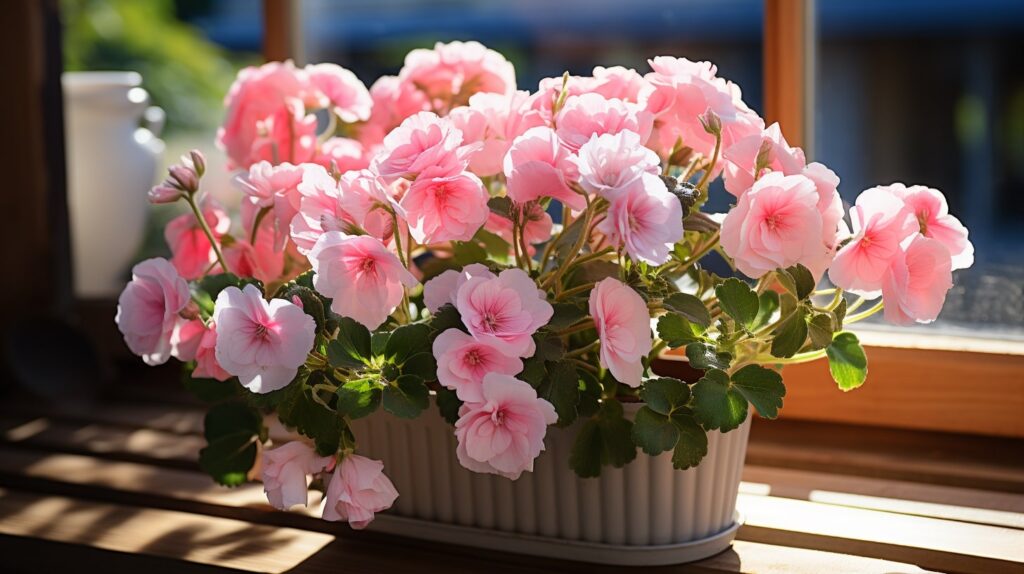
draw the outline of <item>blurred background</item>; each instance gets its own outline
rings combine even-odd
[[[841,177],[840,191],[847,202],[869,186],[899,181],[936,187],[948,195],[952,210],[970,228],[978,259],[972,269],[960,272],[940,320],[922,329],[1024,339],[1024,58],[1024,2],[1013,0],[817,0],[814,38],[814,132],[808,136],[807,157],[825,163]],[[408,50],[450,40],[477,40],[505,54],[515,64],[520,89],[536,89],[537,80],[564,72],[588,74],[595,65],[624,65],[646,72],[646,59],[661,54],[716,62],[720,75],[739,83],[748,104],[762,114],[762,38],[764,8],[762,0],[585,0],[494,2],[483,0],[304,0],[296,4],[293,51],[302,62],[336,62],[354,71],[369,87],[379,75],[397,73]],[[222,98],[239,67],[260,62],[264,35],[263,13],[248,0],[61,0],[66,70],[134,70],[142,75],[142,86],[165,113],[163,163],[170,163],[188,149],[197,146],[219,161],[212,142],[222,114]],[[165,253],[161,230],[174,208],[153,208],[138,258]],[[209,171],[223,175],[218,185],[230,189],[229,173],[216,167]],[[727,194],[713,193],[720,209],[726,209]]]

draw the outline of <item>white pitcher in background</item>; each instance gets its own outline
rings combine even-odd
[[[148,212],[147,191],[154,183],[165,144],[158,137],[163,125],[164,115],[161,109],[148,106],[150,96],[140,85],[143,78],[136,72],[67,72],[62,77],[64,101],[69,210],[70,214],[75,295],[84,298],[104,298],[114,296],[122,289],[129,265],[143,240]]]

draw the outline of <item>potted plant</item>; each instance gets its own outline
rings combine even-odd
[[[938,190],[890,184],[862,192],[850,210],[849,228],[835,173],[805,157],[743,103],[738,87],[717,76],[714,65],[670,57],[654,58],[646,75],[626,68],[595,68],[591,76],[544,79],[535,93],[517,91],[512,65],[481,44],[454,42],[410,53],[398,77],[381,77],[368,91],[352,73],[331,63],[300,68],[287,61],[241,71],[227,98],[227,117],[216,141],[238,171],[242,195],[240,227],[201,187],[206,161],[195,151],[149,194],[152,202],[184,202],[190,208],[165,231],[173,257],[140,262],[119,301],[117,321],[129,347],[151,365],[174,357],[186,363],[185,385],[210,404],[200,465],[228,487],[259,476],[274,507],[307,505],[309,489],[322,491],[322,517],[365,528],[381,510],[375,527],[409,535],[608,563],[653,564],[699,559],[727,547],[736,529],[735,501],[752,411],[774,419],[784,403],[782,365],[827,358],[833,378],[843,391],[861,386],[867,374],[866,356],[848,326],[881,311],[890,323],[934,321],[952,284],[952,270],[971,265],[974,250]],[[666,349],[681,349],[697,374],[692,381],[658,375],[650,367]],[[725,215],[704,212],[711,183],[721,178],[734,206]],[[279,423],[294,434],[269,433]]]

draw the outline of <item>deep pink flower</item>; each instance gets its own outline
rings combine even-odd
[[[460,271],[450,269],[427,281],[424,285],[424,303],[431,313],[435,313],[446,304],[455,305],[458,291],[465,282],[474,277],[481,277],[487,279],[492,279],[497,277],[482,264],[471,264],[466,266]]]
[[[637,133],[626,130],[615,134],[594,135],[579,149],[578,164],[580,186],[588,192],[599,195],[610,201],[627,189],[645,174],[657,176],[660,172],[660,161],[656,153],[642,145],[643,140]]]
[[[308,501],[308,492],[309,476],[323,471],[331,461],[331,458],[318,456],[311,446],[301,441],[291,441],[280,446],[263,452],[262,479],[264,490],[271,505],[280,510],[287,510],[296,505],[306,506]]]
[[[337,466],[331,478],[324,497],[325,501],[322,518],[329,521],[347,521],[353,529],[363,529],[373,520],[375,513],[388,509],[398,497],[398,493],[391,481],[383,474],[383,462],[348,453]]]
[[[682,207],[678,198],[667,190],[665,183],[658,175],[645,172],[614,198],[609,207],[607,216],[597,227],[613,245],[622,246],[633,260],[646,262],[657,266],[668,261],[673,245],[683,238]]]
[[[199,279],[217,262],[216,253],[205,233],[193,213],[186,213],[171,220],[164,229],[164,237],[172,253],[171,261],[181,276],[187,280]],[[201,204],[201,211],[214,237],[217,241],[229,231],[231,224],[230,218],[218,202],[210,196],[206,196]]]
[[[887,321],[899,325],[907,325],[915,322],[928,323],[935,320],[941,311],[947,293],[952,286],[952,263],[948,248],[939,240],[916,234],[895,256],[883,280],[882,293],[884,304],[884,316]]]
[[[466,103],[474,93],[489,92],[510,95],[516,88],[514,67],[501,54],[489,49],[477,42],[465,42],[455,41],[446,44],[438,42],[433,49],[414,49],[407,54],[403,67],[399,73],[400,79],[411,83],[426,95],[435,110],[447,110]]]
[[[312,318],[291,302],[281,299],[265,300],[259,288],[249,283],[241,290],[236,287],[226,287],[217,297],[213,316],[218,332],[215,351],[217,361],[226,371],[238,377],[243,386],[255,393],[268,393],[282,388],[291,382],[313,346],[315,334],[315,324]]]
[[[650,315],[645,302],[642,297],[629,287],[616,279],[609,277],[598,283],[590,294],[589,307],[600,341],[600,363],[620,382],[634,388],[640,386],[643,373],[643,367],[641,359],[651,351],[653,342],[651,332]]]
[[[895,195],[901,198],[917,220],[921,234],[939,241],[949,250],[952,257],[952,270],[969,268],[974,262],[974,248],[968,237],[968,229],[954,216],[949,214],[946,200],[943,194],[935,189],[917,185],[908,187],[900,183],[895,183],[886,187]]]
[[[402,265],[398,258],[377,239],[369,236],[348,236],[340,232],[332,231],[323,234],[309,253],[308,257],[315,273],[313,280],[316,290],[333,300],[330,308],[340,315],[352,318],[372,330],[384,322],[402,301],[404,291],[402,286],[411,287],[419,283]]]
[[[646,142],[650,136],[653,123],[653,115],[634,104],[616,99],[608,99],[596,93],[587,93],[568,97],[556,117],[557,133],[563,144],[574,152],[590,140],[593,135],[616,134],[626,130],[639,134],[641,142]]]
[[[901,251],[899,246],[913,234],[918,232],[918,226],[913,214],[902,200],[884,187],[875,187],[862,192],[850,212],[853,238],[838,251],[829,270],[829,277],[833,284],[849,292],[868,297],[876,297],[882,290],[885,274]]]
[[[480,401],[465,402],[460,409],[455,432],[458,442],[456,454],[461,465],[474,472],[496,474],[514,480],[524,471],[532,471],[534,459],[544,450],[544,438],[547,426],[557,421],[557,415],[551,403],[538,397],[535,390],[527,383],[505,374],[491,373],[486,374],[480,387]]]
[[[179,314],[191,300],[187,283],[179,275],[171,263],[161,258],[152,258],[139,263],[132,268],[132,278],[119,297],[115,321],[130,350],[141,357],[147,365],[162,365],[171,356],[174,333],[179,322],[183,321]]]
[[[569,183],[578,180],[578,171],[573,157],[567,149],[562,146],[556,133],[548,127],[536,127],[528,130],[522,135],[515,139],[504,159],[504,173],[507,179],[507,195],[515,202],[520,204],[546,197],[557,199],[575,210],[580,211],[585,207],[585,198],[571,189]]]
[[[503,159],[513,140],[530,128],[545,125],[544,120],[540,112],[529,107],[529,93],[520,91],[509,95],[489,93],[479,93],[472,96],[469,101],[469,105],[453,109],[448,116],[456,127],[462,131],[465,143],[479,143],[480,147],[469,158],[469,170],[481,177],[488,177],[501,173]]]
[[[489,197],[480,179],[471,173],[448,174],[444,167],[429,167],[422,172],[412,184],[400,203],[408,222],[411,235],[421,244],[458,240],[468,242],[485,222],[490,211],[487,202]]]
[[[545,299],[544,293],[538,289],[536,284],[522,269],[515,268],[502,271],[496,278],[476,277],[469,278],[457,289],[456,306],[468,330],[476,339],[490,342],[507,356],[531,357],[536,349],[532,336],[534,332],[549,321],[553,313],[553,307]]]
[[[439,117],[431,112],[420,112],[406,119],[396,128],[386,135],[383,141],[383,148],[373,161],[372,169],[388,183],[403,177],[415,177],[428,168],[438,168],[442,173],[455,174],[463,171],[468,163],[466,156],[474,150],[462,147],[462,134],[448,119]]]
[[[343,122],[350,123],[367,120],[371,115],[372,101],[370,95],[364,84],[351,71],[330,62],[316,65],[306,65],[305,70],[312,86],[320,90],[328,98],[333,111]]]
[[[460,400],[467,402],[479,402],[483,400],[480,388],[485,375],[492,372],[508,375],[516,375],[524,368],[520,358],[507,356],[488,342],[477,340],[458,329],[451,328],[438,335],[433,344],[433,351],[438,367],[437,372],[438,382],[445,387],[455,391]]]

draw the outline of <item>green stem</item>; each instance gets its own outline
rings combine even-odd
[[[711,162],[696,187],[700,190],[706,189],[705,185],[707,184],[719,158],[722,138],[720,131],[716,136],[716,141],[712,156]]]
[[[583,215],[584,219],[580,235],[568,257],[562,262],[556,270],[544,283],[541,287],[545,289],[549,288],[552,284],[559,285],[559,279],[580,252],[584,244],[588,238],[585,232],[589,227],[593,214],[592,204],[588,196],[584,195],[587,205]]]
[[[767,364],[795,364],[808,362],[816,360],[826,356],[826,350],[823,349],[795,355],[789,358],[777,358],[770,355],[760,355],[751,360],[750,363]]]
[[[563,356],[566,358],[571,358],[580,356],[597,349],[600,345],[600,340],[596,340],[581,348],[576,349],[568,352]]]
[[[208,239],[216,255],[217,259],[221,266],[224,273],[228,273],[228,267],[221,251],[219,244],[215,239],[213,234],[201,211],[196,203],[194,194],[187,194],[184,196],[186,201],[191,208],[202,230]]]
[[[589,318],[581,322],[570,326],[556,333],[559,336],[564,336],[583,331],[585,331],[594,327],[594,320]]]
[[[860,321],[873,315],[880,311],[884,308],[884,301],[879,301],[879,302],[867,310],[853,315],[847,316],[842,323],[847,324],[854,323]]]
[[[556,301],[560,301],[564,299],[577,294],[586,292],[594,288],[595,283],[591,282],[564,291],[555,297]]]

